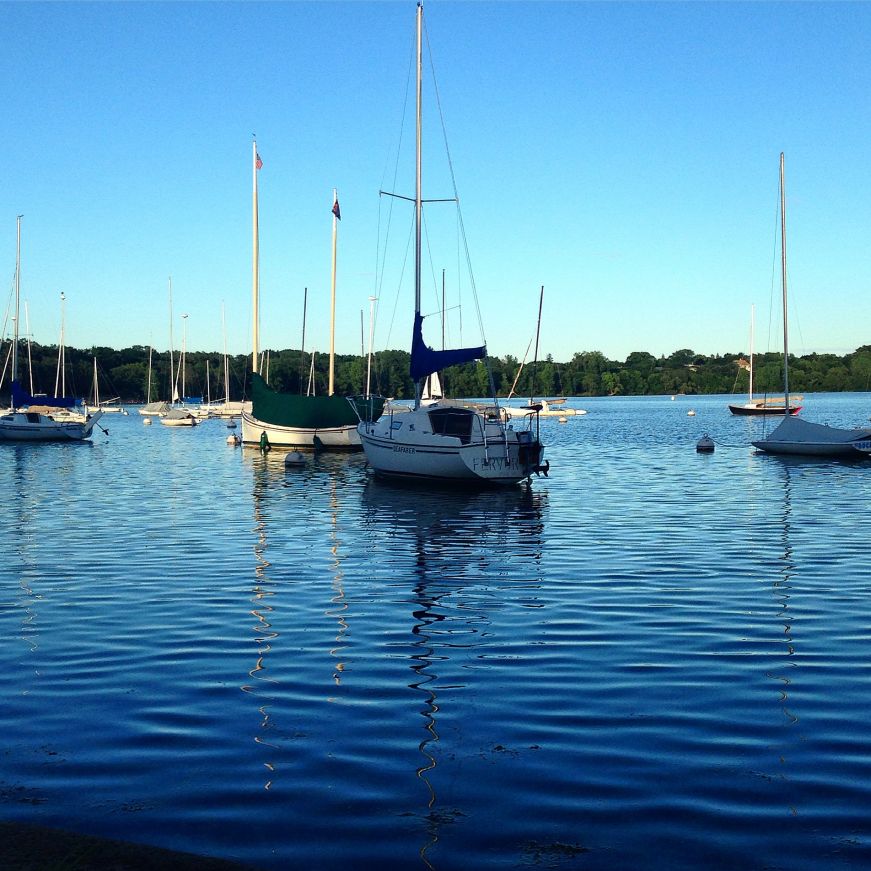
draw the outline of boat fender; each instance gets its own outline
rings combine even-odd
[[[264,453],[268,452],[271,448],[268,438],[267,434],[264,430],[260,435],[259,446],[260,450]]]

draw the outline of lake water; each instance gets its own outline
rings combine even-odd
[[[371,481],[362,455],[313,457],[305,468],[285,471],[281,454],[229,447],[221,420],[188,429],[143,426],[140,416],[108,417],[90,445],[0,445],[2,552],[0,556],[0,816],[239,860],[264,869],[691,869],[871,868],[871,565],[868,544],[871,463],[780,459],[754,453],[748,443],[772,422],[729,415],[724,397],[577,399],[587,416],[542,422],[552,475],[507,492],[426,492]],[[871,394],[804,396],[807,418],[860,426],[871,415]],[[695,443],[706,432],[718,442],[714,455],[696,454]]]

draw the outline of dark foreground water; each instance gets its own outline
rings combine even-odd
[[[780,459],[754,454],[747,444],[771,422],[730,417],[723,397],[578,400],[589,415],[544,425],[553,475],[508,492],[472,494],[401,489],[370,480],[363,457],[324,456],[286,472],[280,455],[230,447],[220,420],[190,430],[143,426],[139,415],[109,420],[92,445],[0,446],[0,735],[0,816],[234,859],[270,869],[498,869],[871,868],[871,567],[868,542],[871,464]],[[808,419],[859,425],[871,415],[871,394],[804,397]],[[719,442],[714,455],[697,455],[694,442],[706,431]]]

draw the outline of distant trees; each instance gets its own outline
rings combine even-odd
[[[578,351],[564,364],[549,357],[522,365],[514,355],[489,359],[489,366],[481,361],[448,368],[441,376],[447,394],[459,397],[482,397],[490,394],[490,375],[498,395],[507,396],[516,380],[515,392],[518,396],[703,394],[746,393],[749,377],[740,354],[704,356],[682,348],[668,356],[656,357],[645,351],[632,351],[623,362],[608,360],[601,351]],[[83,350],[66,347],[65,394],[86,397],[92,392],[93,360],[97,358],[101,398],[119,396],[123,402],[144,402],[148,394],[148,347],[139,345],[117,350],[105,346]],[[814,354],[790,358],[790,389],[796,392],[871,391],[871,345],[865,345],[845,356]],[[315,356],[313,371],[311,354],[286,349],[265,351],[264,362],[270,384],[281,391],[306,393],[311,376],[317,394],[327,393],[329,358],[325,353]],[[413,398],[414,387],[409,374],[409,353],[387,349],[372,356],[371,391],[401,399]],[[32,344],[28,352],[20,346],[19,370],[23,384],[29,389],[31,376],[34,392],[54,394],[58,375],[58,346]],[[224,398],[223,355],[216,352],[187,352],[185,370],[186,393],[195,397],[206,393],[206,369],[211,399]],[[342,394],[358,394],[366,391],[367,360],[357,355],[336,355],[335,392]],[[754,361],[754,393],[782,392],[783,375],[781,354],[758,354]],[[172,395],[168,350],[152,353],[151,399],[169,399]],[[251,358],[238,354],[229,359],[230,400],[245,399]],[[0,396],[8,398],[8,368]],[[8,343],[3,342],[2,359],[8,360]]]

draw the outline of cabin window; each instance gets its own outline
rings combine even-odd
[[[31,412],[27,412],[26,415],[27,421],[30,423],[38,424],[40,416],[38,413]]]
[[[472,428],[475,415],[471,410],[448,408],[434,410],[428,413],[433,434],[458,438],[462,444],[468,444],[471,439]]]

